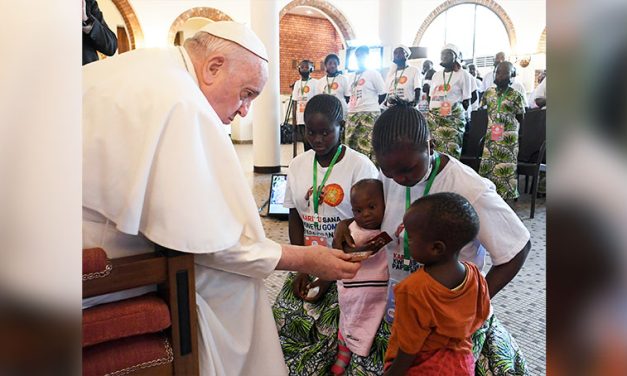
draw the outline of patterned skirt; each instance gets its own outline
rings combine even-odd
[[[372,132],[375,121],[380,115],[380,111],[376,111],[372,112],[365,112],[349,113],[347,119],[345,129],[345,143],[351,148],[369,157],[374,162],[372,147]]]
[[[290,375],[329,375],[331,367],[335,361],[338,345],[339,310],[336,285],[333,283],[323,298],[316,304],[303,302],[293,294],[292,285],[295,275],[291,272],[286,279],[273,307],[273,311],[284,356]],[[482,376],[519,376],[528,375],[525,361],[515,341],[493,314],[473,336],[473,354],[476,360],[475,374]],[[383,320],[376,334],[369,356],[363,358],[354,353],[344,375],[379,375],[383,373],[384,358],[392,328]]]
[[[462,143],[466,124],[465,116],[465,112],[460,102],[453,104],[451,111],[451,115],[447,116],[441,116],[439,112],[439,108],[430,109],[426,117],[432,139],[435,141],[435,150],[451,155],[458,160],[461,156]]]
[[[492,136],[491,125],[489,125],[486,133],[481,163],[479,169],[479,174],[493,182],[499,195],[504,199],[515,199],[519,197],[518,185],[517,164],[519,145],[519,140],[518,136],[519,126],[518,121],[514,119],[513,121],[502,121],[505,127],[502,140],[496,141],[492,141]]]

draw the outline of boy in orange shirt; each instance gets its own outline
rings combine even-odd
[[[458,260],[460,249],[476,237],[479,230],[479,217],[470,203],[461,195],[447,192],[425,196],[415,201],[408,209],[403,219],[404,228],[408,234],[411,256],[424,266],[396,286],[395,291],[396,311],[389,343],[385,358],[385,375],[475,375],[471,336],[489,316],[490,304],[487,284],[476,265]]]

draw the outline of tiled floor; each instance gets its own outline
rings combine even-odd
[[[546,270],[545,266],[546,254],[546,211],[544,198],[537,201],[535,219],[529,219],[530,195],[524,195],[513,207],[531,233],[533,248],[524,266],[515,279],[502,290],[492,301],[497,316],[514,337],[522,349],[527,359],[531,375],[544,375],[546,371],[545,361],[546,325],[545,319],[546,299]],[[240,161],[253,191],[258,207],[268,198],[270,175],[253,174],[252,145],[235,145]],[[287,222],[265,217],[262,217],[262,222],[268,238],[284,243],[288,243]],[[275,272],[265,280],[271,301],[273,301],[282,285],[286,272]],[[292,145],[281,145],[281,165],[287,165],[292,157]],[[489,268],[488,260],[485,271]]]

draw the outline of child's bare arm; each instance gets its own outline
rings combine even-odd
[[[404,376],[413,364],[416,358],[416,354],[408,354],[404,352],[399,348],[397,356],[392,363],[391,367],[384,373],[384,376]]]
[[[289,212],[288,223],[288,230],[290,242],[293,245],[304,245],[304,226],[301,218],[298,212],[295,208],[291,208]]]

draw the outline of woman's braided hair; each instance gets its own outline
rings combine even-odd
[[[390,107],[382,113],[376,121],[374,125],[372,136],[372,146],[375,154],[384,155],[393,149],[401,142],[408,143],[416,148],[427,145],[430,135],[426,119],[423,115],[408,102],[397,98],[392,98]]]
[[[343,127],[343,111],[341,102],[337,97],[327,94],[319,94],[314,96],[307,102],[304,113],[305,124],[309,116],[315,113],[320,113],[327,117],[330,122],[338,122]]]

